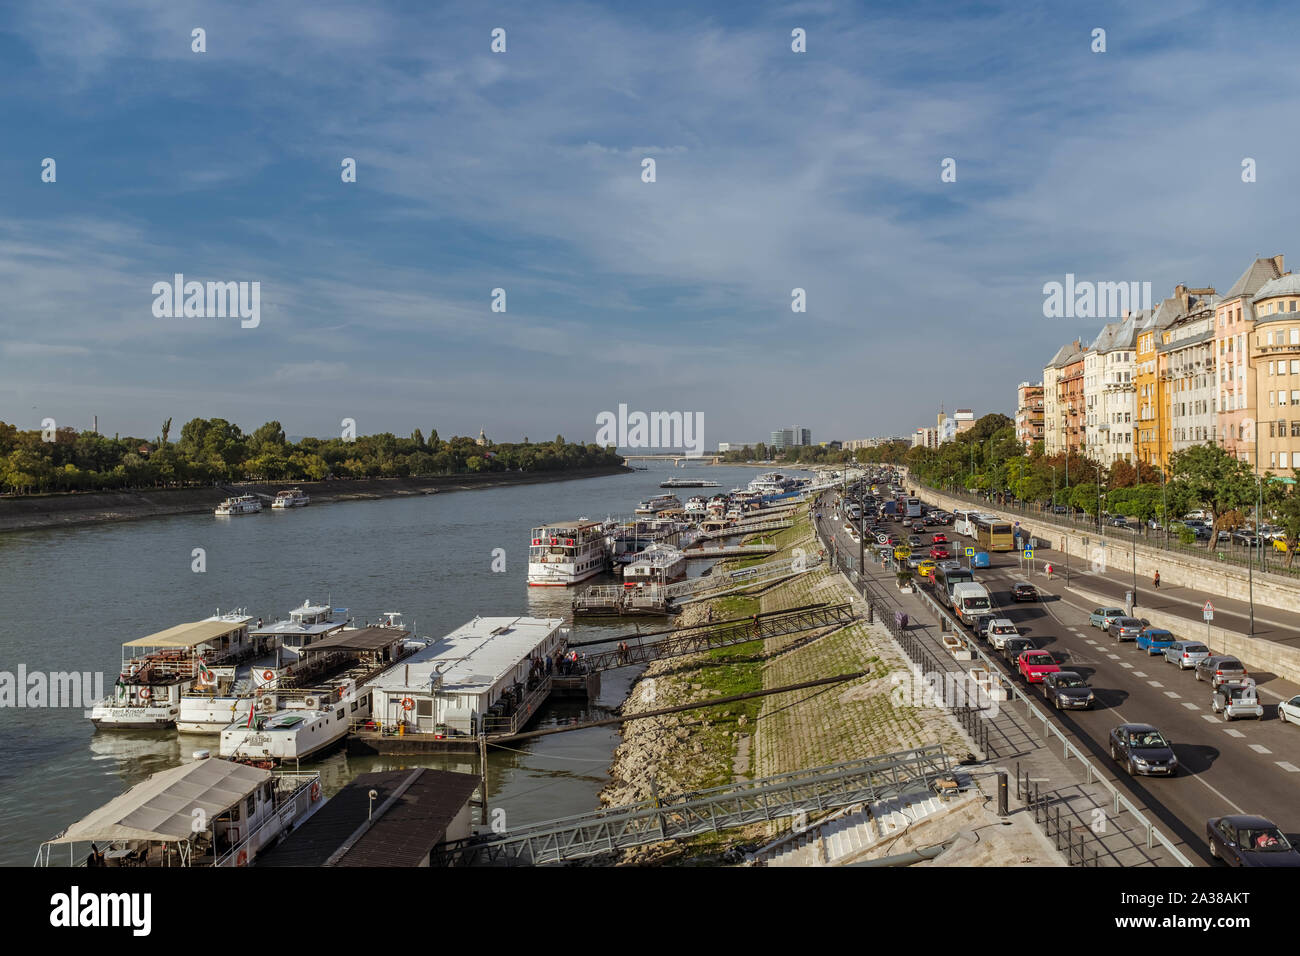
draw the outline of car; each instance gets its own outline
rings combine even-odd
[[[984,632],[985,639],[995,648],[1000,650],[1004,648],[1007,640],[1014,637],[1019,637],[1019,631],[1009,619],[1003,618],[995,618],[988,623]]]
[[[1146,651],[1149,656],[1163,654],[1166,649],[1176,642],[1173,634],[1167,630],[1152,627],[1142,628],[1135,639],[1137,649]]]
[[[1005,637],[1001,650],[1003,656],[1009,664],[1015,664],[1022,653],[1029,651],[1038,650],[1033,640],[1027,637]]]
[[[1128,528],[1128,523],[1126,518],[1122,516],[1114,517],[1107,523],[1111,526],[1117,528]]]
[[[908,547],[915,549],[920,548],[924,545],[919,535],[910,535],[907,540]]]
[[[929,559],[922,559],[917,564],[916,569],[919,575],[932,578],[935,572],[936,566],[935,562]]]
[[[1212,708],[1215,713],[1222,713],[1226,722],[1241,717],[1263,718],[1263,709],[1259,702],[1254,681],[1247,681],[1240,684],[1225,684],[1219,687],[1212,696]]]
[[[1279,722],[1300,724],[1300,696],[1296,696],[1280,702],[1277,707],[1277,714]]]
[[[1090,709],[1095,701],[1095,694],[1084,678],[1075,671],[1058,670],[1044,674],[1042,681],[1045,698],[1059,710],[1067,708]]]
[[[1283,553],[1288,551],[1287,539],[1284,537],[1276,537],[1272,539],[1272,544],[1274,549]],[[1300,541],[1289,550],[1300,551]]]
[[[942,544],[947,543],[947,538],[945,534],[941,533],[936,533],[932,535],[931,544]]]
[[[1249,867],[1300,867],[1300,854],[1275,824],[1263,817],[1247,815],[1230,815],[1207,819],[1206,832],[1210,855],[1230,866]]]
[[[934,545],[929,552],[930,558],[936,560],[943,560],[952,558],[953,554],[947,545]]]
[[[1177,664],[1181,670],[1195,667],[1199,661],[1210,656],[1209,649],[1205,644],[1194,641],[1175,641],[1165,649],[1164,656],[1167,662]]]
[[[922,562],[929,560],[923,553],[915,552],[908,555],[905,561],[908,568],[913,569],[917,569]]]
[[[894,548],[893,554],[895,559],[900,562],[903,562],[907,560],[911,553],[910,549],[904,546],[898,546]]]
[[[1240,683],[1247,678],[1248,674],[1243,664],[1236,657],[1225,655],[1208,656],[1196,665],[1195,676],[1198,681],[1210,680],[1215,689],[1225,683]]]
[[[1111,619],[1106,630],[1118,641],[1135,640],[1147,625],[1143,620],[1125,616]]]
[[[1089,616],[1089,625],[1107,630],[1111,619],[1127,616],[1127,612],[1121,608],[1115,608],[1098,608],[1093,610]]]
[[[1057,505],[1052,508],[1052,512],[1056,514],[1066,514],[1069,510],[1067,506],[1061,505]]]
[[[1157,728],[1148,724],[1129,723],[1119,725],[1111,730],[1109,736],[1110,757],[1117,762],[1125,764],[1130,775],[1160,775],[1173,776],[1177,774],[1178,761],[1171,744]]]
[[[1060,669],[1054,658],[1049,652],[1041,650],[1026,650],[1017,657],[1017,668],[1022,676],[1030,683],[1042,683],[1045,675],[1057,673]]]
[[[999,619],[997,615],[992,613],[982,613],[974,616],[971,621],[971,627],[979,638],[983,640],[988,640],[987,628],[989,624],[994,621]]]
[[[1017,602],[1024,601],[1037,601],[1039,597],[1037,590],[1033,585],[1027,582],[1022,581],[1016,582],[1012,585],[1012,599]]]
[[[937,561],[937,567],[945,571],[958,570],[963,567],[960,561],[954,558]]]

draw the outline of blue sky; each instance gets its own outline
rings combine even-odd
[[[597,413],[618,408],[705,412],[705,442],[760,439],[781,425],[808,424],[817,440],[905,432],[932,421],[937,404],[1011,413],[1017,382],[1035,380],[1062,341],[1095,335],[1100,321],[1043,318],[1043,283],[1065,277],[1151,281],[1157,299],[1179,282],[1226,289],[1256,255],[1295,255],[1297,60],[1286,6],[978,4],[193,3],[145,0],[91,3],[9,3],[1,16],[0,419],[38,428],[41,420],[153,437],[165,417],[224,416],[250,429],[277,418],[291,434],[335,435],[346,416],[363,432],[414,430],[593,441]],[[261,282],[261,326],[241,330],[237,320],[154,318],[152,284],[179,272],[197,280]],[[492,28],[507,30],[507,53],[489,52]],[[357,159],[358,182],[340,182],[342,158]],[[790,52],[792,28],[806,29],[808,53]],[[940,183],[942,158],[957,159],[957,182]],[[506,289],[508,312],[490,312],[491,289]],[[42,158],[57,160],[57,183],[40,182]],[[791,313],[792,288],[807,290],[808,312]],[[1240,161],[1257,160],[1258,182],[1241,183]],[[1093,28],[1107,30],[1107,53],[1090,52]],[[641,182],[641,159],[656,159],[657,183]],[[206,29],[207,53],[190,52],[193,28]]]

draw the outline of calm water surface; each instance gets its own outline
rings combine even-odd
[[[65,529],[0,534],[0,671],[90,671],[102,673],[109,691],[120,667],[122,642],[238,606],[271,622],[308,599],[349,608],[358,622],[377,621],[382,611],[399,611],[419,636],[442,636],[478,614],[568,617],[573,589],[526,587],[528,530],[549,520],[628,514],[670,474],[719,481],[721,489],[681,489],[680,498],[742,486],[759,473],[755,468],[692,466],[675,470],[656,462],[649,472],[398,499],[332,504],[241,517],[183,516]],[[185,761],[196,748],[218,749],[218,737],[158,732],[96,732],[80,709],[22,709],[0,708],[0,865],[31,865],[39,843],[152,773]],[[619,737],[614,728],[595,728],[545,737],[521,745],[516,752],[494,751],[488,762],[492,805],[505,808],[511,826],[594,809]],[[317,763],[329,794],[359,773],[418,765],[476,772],[472,757],[349,757],[338,751]],[[535,726],[600,717],[623,700],[637,672],[630,668],[605,673],[599,701],[556,704],[543,713]],[[637,622],[576,625],[577,640],[634,630]],[[505,573],[491,571],[493,549],[506,549]],[[191,571],[195,547],[206,551],[206,573]],[[695,561],[689,573],[698,575],[708,562]],[[642,629],[663,626],[650,618]]]

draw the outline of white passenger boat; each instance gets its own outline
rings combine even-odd
[[[653,515],[665,510],[681,508],[681,500],[674,495],[655,495],[639,503],[634,512],[639,515]]]
[[[290,611],[288,618],[263,627],[260,621],[249,633],[256,652],[252,660],[230,665],[209,667],[192,688],[181,695],[177,727],[180,733],[218,733],[233,722],[246,719],[256,697],[268,694],[281,686],[311,686],[303,683],[324,676],[317,668],[306,669],[302,660],[305,648],[341,630],[351,622],[347,608],[336,608],[304,601],[303,605]]]
[[[610,562],[610,555],[605,524],[585,519],[568,522],[559,522],[532,529],[529,555],[528,586],[567,586],[576,584],[608,569]]]
[[[213,666],[237,663],[254,655],[258,649],[249,634],[250,616],[241,610],[174,627],[124,644],[122,668],[111,695],[93,706],[90,718],[99,729],[159,729],[173,726],[179,716],[181,697],[201,679],[207,679]]]
[[[372,717],[371,697],[365,685],[425,646],[407,641],[409,630],[383,625],[342,629],[306,647],[296,680],[290,682],[282,677],[274,689],[264,689],[244,718],[230,723],[221,731],[220,752],[223,757],[257,763],[305,760],[321,754],[342,740],[355,722],[366,722]],[[323,668],[329,671],[329,677],[317,676]],[[313,675],[304,679],[304,671]]]
[[[272,509],[284,509],[307,506],[311,499],[299,487],[289,490],[283,490],[277,493],[271,504]]]
[[[207,751],[197,751],[193,762],[155,773],[42,844],[36,858],[39,866],[104,866],[228,867],[249,865],[261,853],[310,817],[324,803],[319,772],[279,772],[209,757]]]
[[[254,495],[245,495],[226,499],[216,508],[214,514],[218,516],[228,516],[257,513],[262,512],[262,505],[260,499]]]
[[[641,552],[636,560],[624,568],[625,585],[641,585],[664,584],[683,579],[686,575],[686,559],[681,550],[670,545],[657,543],[650,546]]]

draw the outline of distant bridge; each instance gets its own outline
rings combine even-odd
[[[721,454],[700,456],[683,454],[675,455],[670,454],[652,455],[622,455],[625,461],[639,460],[644,461],[672,461],[675,466],[682,462],[695,462],[714,465],[721,464]]]

